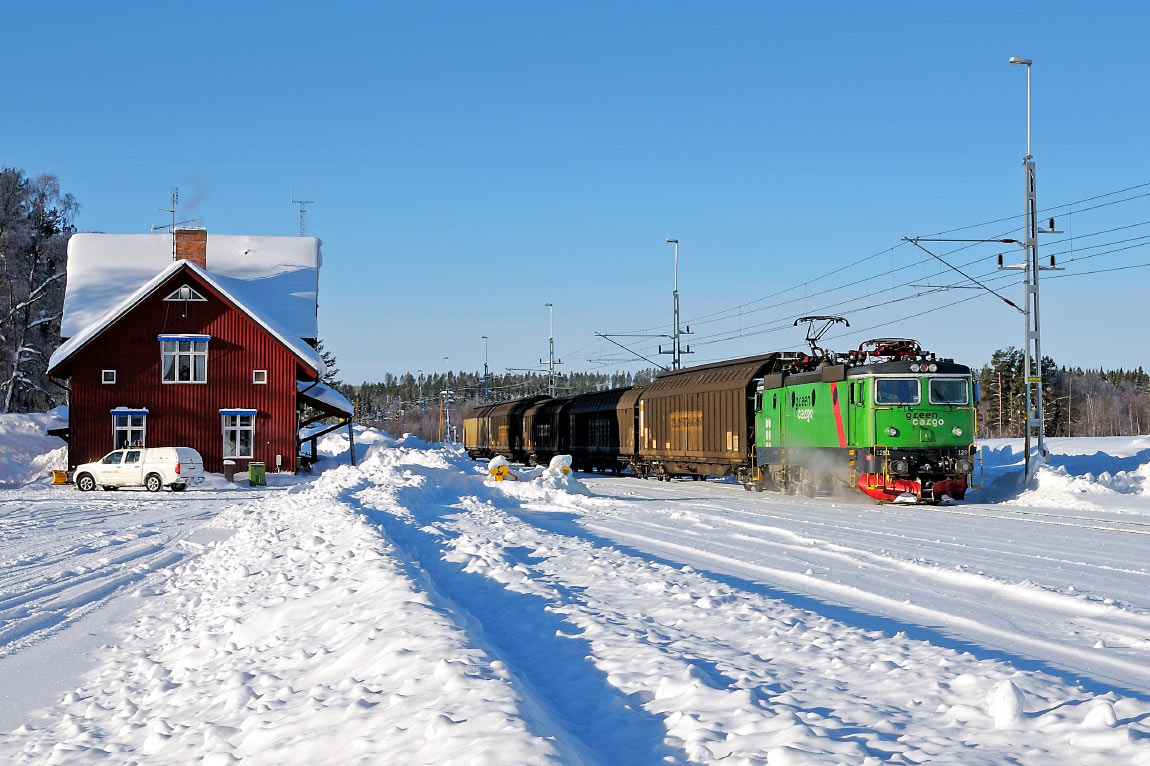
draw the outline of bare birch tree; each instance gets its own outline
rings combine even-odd
[[[58,344],[65,283],[66,242],[75,229],[74,219],[79,207],[73,195],[62,193],[57,179],[50,174],[29,178],[19,168],[0,168],[0,412],[45,410],[64,401],[63,389],[52,385],[46,375],[48,358]]]

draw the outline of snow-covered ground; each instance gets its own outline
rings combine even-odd
[[[0,732],[0,759],[7,763],[798,764],[1150,764],[1150,439],[1054,440],[1052,464],[1029,490],[1016,487],[1017,443],[987,444],[985,486],[954,506],[875,506],[856,498],[800,498],[752,493],[723,482],[657,482],[534,471],[519,482],[495,482],[457,450],[362,432],[359,468],[331,461],[319,477],[274,477],[270,488],[234,488],[217,479],[203,491],[154,495],[132,490],[84,495],[0,464],[0,529]],[[0,462],[18,425],[11,415],[0,424]],[[346,449],[345,437],[330,435],[320,445],[330,455]]]

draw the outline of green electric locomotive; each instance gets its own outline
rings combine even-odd
[[[821,352],[812,341],[813,354],[791,370],[764,376],[755,394],[755,465],[751,489],[773,488],[809,494],[849,485],[880,501],[936,501],[963,498],[974,469],[975,392],[969,367],[924,352],[915,340],[887,338],[868,341],[843,358]]]

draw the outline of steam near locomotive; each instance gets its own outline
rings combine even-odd
[[[876,338],[843,355],[827,352],[816,344],[823,333],[841,317],[808,317],[798,321],[826,322],[814,335],[808,330],[811,353],[781,351],[660,373],[651,384],[562,398],[537,396],[474,408],[464,420],[464,446],[473,458],[501,455],[518,462],[544,463],[557,454],[571,454],[575,470],[619,472],[628,468],[635,477],[661,479],[733,476],[748,489],[814,494],[854,488],[879,501],[934,501],[963,498],[973,474],[976,390],[969,368],[923,350],[914,339]]]

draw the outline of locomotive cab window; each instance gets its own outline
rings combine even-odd
[[[967,381],[963,379],[934,378],[929,380],[929,400],[931,404],[952,405],[966,405],[969,401],[969,394]]]
[[[915,378],[881,378],[875,380],[875,403],[879,405],[914,405],[920,402],[920,391],[919,380]]]

